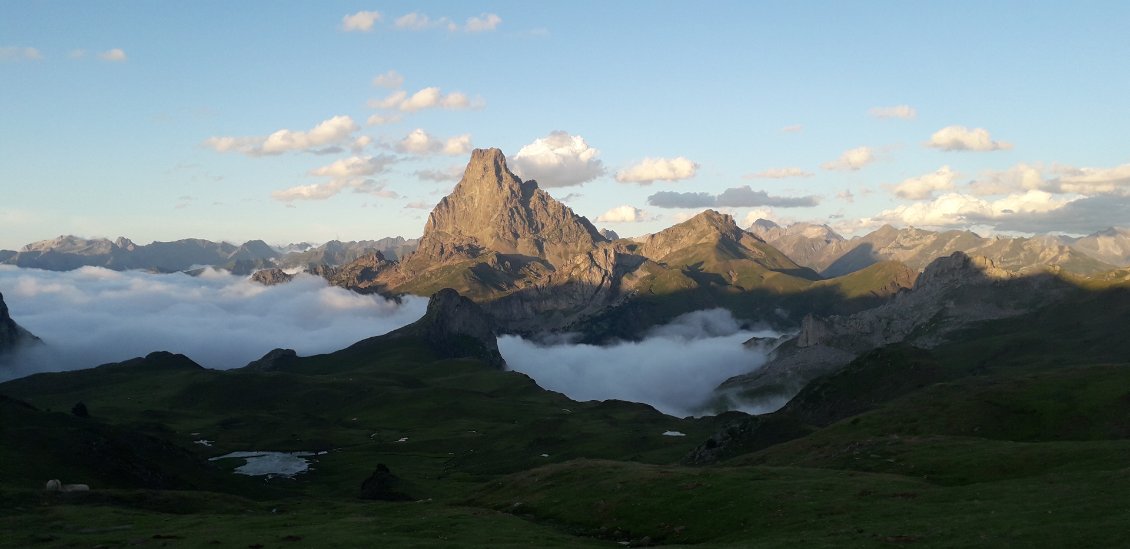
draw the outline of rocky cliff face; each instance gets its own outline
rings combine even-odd
[[[536,181],[523,182],[509,170],[502,152],[497,149],[475,149],[460,181],[451,194],[441,200],[430,214],[417,250],[405,263],[408,268],[419,268],[421,263],[433,264],[454,258],[461,259],[480,250],[490,250],[505,254],[514,254],[544,259],[554,266],[563,265],[577,255],[591,250],[596,243],[606,241],[589,221],[538,188]]]
[[[0,356],[8,353],[22,345],[38,342],[38,338],[17,324],[10,316],[9,311],[1,293],[0,295]]]
[[[806,316],[796,337],[780,347],[775,357],[758,372],[730,379],[721,386],[722,390],[752,393],[780,392],[794,394],[811,380],[844,366],[861,353],[885,345],[902,342],[925,348],[936,346],[956,331],[976,322],[1015,316],[1053,302],[1069,291],[1070,286],[1050,274],[1026,275],[1000,268],[991,259],[955,252],[929,264],[915,282],[913,289],[901,292],[885,304],[853,315],[824,317]]]
[[[394,331],[382,337],[389,339],[404,337],[419,337],[439,356],[453,358],[474,358],[482,360],[501,369],[506,365],[498,349],[495,333],[497,327],[492,317],[472,301],[450,289],[444,289],[431,296],[425,315],[417,322]]]

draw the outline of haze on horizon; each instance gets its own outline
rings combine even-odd
[[[588,2],[529,7],[518,2],[357,3],[279,4],[250,1],[220,14],[214,5],[123,5],[16,3],[0,4],[0,103],[5,122],[0,128],[0,249],[63,235],[129,237],[139,243],[195,237],[238,242],[260,238],[275,243],[419,236],[428,211],[455,183],[472,147],[500,147],[514,169],[598,224],[626,236],[654,232],[711,206],[731,214],[744,226],[754,219],[827,222],[846,235],[888,224],[1012,233],[1055,232],[1082,234],[1129,222],[1130,162],[1122,134],[1130,124],[1130,72],[1123,70],[1130,5],[1072,6],[1049,2],[1005,2],[907,6],[893,1],[857,5],[805,2],[769,5],[746,3],[635,5]]]

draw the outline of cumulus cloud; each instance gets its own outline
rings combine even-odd
[[[563,393],[573,399],[582,401],[615,399],[646,403],[667,414],[682,417],[703,413],[717,386],[730,377],[755,371],[766,362],[766,353],[745,347],[742,343],[754,336],[772,336],[777,334],[766,331],[753,332],[743,328],[727,310],[715,309],[683,315],[667,325],[656,328],[641,341],[602,346],[564,344],[542,345],[513,336],[499,337],[499,348],[510,369],[527,374],[544,388]]]
[[[397,91],[382,99],[369,101],[369,107],[374,108],[396,110],[410,113],[433,108],[441,108],[447,110],[463,110],[475,108],[482,108],[486,104],[480,99],[472,100],[462,92],[453,92],[445,94],[437,87],[426,87],[410,95],[404,90]]]
[[[372,126],[392,124],[399,122],[401,119],[401,115],[392,115],[374,114],[369,116],[366,122],[368,126]]]
[[[1130,211],[1130,196],[1098,196],[1082,198],[1068,202],[1059,208],[1044,211],[1022,212],[993,220],[993,224],[997,230],[1037,233],[1056,232],[1075,234],[1090,234],[1116,226],[1125,227],[1127,223],[1127,216],[1126,212]]]
[[[419,31],[434,29],[444,29],[450,32],[455,32],[461,29],[469,33],[476,33],[494,31],[502,22],[501,16],[491,13],[486,13],[468,18],[462,27],[446,16],[434,18],[420,12],[411,12],[396,19],[394,23],[395,27],[402,30]]]
[[[355,139],[351,145],[350,148],[355,154],[359,154],[366,148],[373,144],[373,140],[371,136],[363,135]]]
[[[1089,195],[1096,194],[1119,194],[1126,195],[1130,194],[1130,163],[1110,168],[1088,168],[1060,167],[1056,168],[1057,176],[1048,182],[1048,186],[1053,192],[1076,193]]]
[[[373,77],[372,84],[377,87],[390,88],[399,88],[404,82],[404,76],[394,70],[391,70]]]
[[[1056,194],[1101,195],[1130,195],[1130,163],[1108,168],[1054,166],[1049,169],[1042,166],[1021,163],[1002,171],[987,171],[969,185],[969,192],[981,196],[997,195],[1029,190],[1040,190]]]
[[[973,195],[982,196],[1008,194],[1022,190],[1029,190],[1042,189],[1046,185],[1041,167],[1022,163],[1005,170],[992,170],[984,172],[980,177],[970,183],[968,189]]]
[[[628,205],[621,205],[607,211],[596,218],[596,221],[608,223],[631,223],[649,221],[655,218],[648,215],[644,210]]]
[[[862,225],[874,227],[885,223],[943,229],[948,228],[962,228],[980,225],[1003,227],[1009,220],[1019,215],[1045,214],[1064,207],[1071,201],[1044,191],[1032,190],[1022,193],[1012,194],[993,201],[962,193],[947,193],[932,200],[903,205],[882,212],[876,217],[864,219]]]
[[[583,137],[571,135],[564,131],[554,131],[545,137],[539,138],[524,146],[510,160],[509,164],[516,173],[524,179],[536,179],[541,187],[562,187],[582,184],[605,174],[605,168],[599,157],[600,151],[589,146]]]
[[[330,145],[338,145],[349,140],[354,132],[359,131],[359,127],[349,116],[339,115],[326,120],[307,131],[300,131],[281,129],[265,137],[211,137],[204,141],[203,145],[219,152],[236,152],[251,156],[277,155],[295,151],[318,152],[318,148]]]
[[[615,177],[617,181],[627,183],[638,183],[644,185],[648,185],[656,181],[672,181],[688,179],[694,177],[699,166],[694,162],[682,156],[673,158],[646,158],[638,163],[616,173]]]
[[[327,182],[296,186],[286,189],[273,192],[271,197],[276,200],[289,203],[298,200],[324,200],[332,197],[346,190],[351,190],[355,193],[366,194],[382,198],[398,198],[400,194],[386,188],[386,184],[372,179],[359,177],[342,177],[332,179]]]
[[[775,179],[798,178],[804,178],[813,176],[813,174],[800,168],[792,167],[784,168],[772,168],[759,172],[745,175],[743,178],[748,179]]]
[[[370,32],[376,22],[381,20],[381,14],[376,11],[360,11],[350,15],[343,16],[341,27],[344,32]]]
[[[459,29],[457,25],[447,17],[441,17],[434,19],[425,14],[416,12],[412,12],[399,17],[395,21],[395,27],[402,30],[409,30],[416,31],[425,30],[433,28],[444,28],[449,31],[453,32]]]
[[[396,162],[396,158],[390,155],[381,155],[374,157],[368,157],[354,156],[336,161],[328,165],[313,169],[308,173],[313,176],[338,177],[351,177],[372,175],[383,171],[389,166]]]
[[[780,207],[788,208],[793,207],[809,207],[819,205],[819,196],[786,197],[772,196],[765,191],[755,191],[749,185],[727,189],[717,195],[704,192],[685,192],[663,191],[654,194],[648,197],[648,203],[653,206],[663,208],[757,207],[763,206]]]
[[[0,47],[0,62],[37,61],[43,59],[43,55],[38,49],[33,47],[8,46]]]
[[[932,197],[935,192],[952,190],[954,186],[954,180],[960,175],[948,166],[943,166],[934,172],[907,179],[891,188],[898,198],[918,200]]]
[[[394,148],[397,152],[419,155],[441,154],[450,155],[464,155],[470,152],[472,145],[470,133],[445,139],[432,136],[422,129],[417,128],[395,144]]]
[[[851,149],[844,152],[838,159],[827,162],[820,166],[826,170],[839,171],[857,171],[876,160],[873,149],[865,146]]]
[[[400,195],[387,189],[385,183],[374,180],[369,177],[383,172],[398,160],[392,155],[380,155],[375,157],[355,156],[338,160],[328,165],[313,169],[308,174],[312,176],[330,178],[326,182],[296,186],[271,193],[274,199],[284,202],[292,202],[298,200],[324,200],[350,189],[355,193],[367,194],[384,198],[396,198]]]
[[[502,20],[498,15],[491,13],[484,13],[476,17],[472,17],[468,18],[464,27],[465,31],[474,33],[494,31],[501,24]]]
[[[127,60],[127,55],[121,48],[115,48],[99,53],[99,58],[104,61],[115,62],[122,62]]]
[[[138,271],[117,272],[89,266],[69,273],[0,267],[0,288],[17,322],[44,340],[47,345],[26,351],[13,362],[14,368],[0,368],[0,378],[11,378],[47,370],[71,370],[120,361],[158,351],[181,352],[206,367],[221,369],[240,367],[275,348],[293,348],[301,355],[332,352],[365,338],[385,333],[420,318],[426,307],[426,298],[408,297],[400,304],[372,295],[360,295],[329,285],[319,277],[299,275],[292,283],[268,287],[250,282],[247,278],[209,270],[197,278],[182,274],[150,274]]]
[[[421,180],[439,182],[454,182],[460,179],[464,171],[464,167],[459,165],[453,165],[443,169],[436,170],[434,169],[424,169],[415,171],[414,175]]]
[[[935,148],[945,151],[991,151],[1012,149],[1012,143],[994,141],[987,130],[980,128],[970,128],[955,125],[943,128],[934,133],[926,144],[928,147]]]
[[[869,110],[869,115],[876,118],[891,119],[914,119],[917,115],[917,110],[907,105],[896,105],[898,106],[876,107]]]

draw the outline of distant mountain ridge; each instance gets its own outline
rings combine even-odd
[[[1037,236],[1029,238],[983,237],[973,232],[956,230],[937,232],[911,227],[900,229],[887,225],[863,236],[846,239],[826,225],[798,223],[783,227],[769,220],[759,219],[749,227],[750,231],[777,247],[800,264],[818,271],[825,277],[834,277],[853,272],[883,260],[896,260],[920,271],[933,260],[958,251],[991,259],[1001,267],[1020,272],[1038,271],[1047,266],[1054,266],[1075,274],[1091,275],[1112,270],[1130,260],[1130,230],[1114,229],[1076,240],[1047,236]]]
[[[229,270],[236,274],[246,275],[260,269],[274,267],[313,269],[320,265],[339,266],[376,252],[394,258],[402,256],[415,248],[416,240],[397,237],[374,240],[342,242],[334,240],[318,246],[307,244],[275,248],[260,240],[251,240],[240,245],[199,239],[185,239],[168,242],[156,241],[146,245],[137,245],[128,238],[120,237],[113,241],[103,238],[87,239],[71,235],[63,235],[56,238],[28,244],[18,251],[0,251],[0,263],[22,267],[59,271],[73,270],[85,266],[94,266],[117,270],[145,270],[157,272],[176,272],[207,266]]]

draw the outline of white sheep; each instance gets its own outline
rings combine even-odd
[[[74,492],[89,491],[90,489],[88,484],[62,484],[60,480],[56,479],[52,479],[46,482],[45,489],[46,491],[67,492]]]

